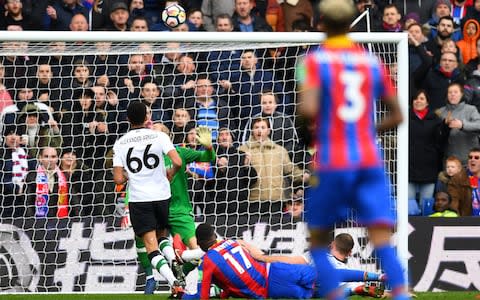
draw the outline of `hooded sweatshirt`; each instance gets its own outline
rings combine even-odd
[[[464,63],[468,63],[472,59],[477,57],[476,41],[480,36],[480,26],[479,22],[474,19],[470,19],[465,22],[463,29],[463,39],[457,42],[457,46],[458,46],[461,52],[462,58]],[[477,29],[476,33],[472,36],[467,36],[467,28],[470,24],[474,24]]]

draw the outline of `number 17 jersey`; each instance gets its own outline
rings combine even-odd
[[[168,136],[162,132],[144,128],[140,128],[131,130],[115,142],[113,149],[114,153],[113,160],[113,167],[123,167],[128,174],[129,198],[129,202],[146,202],[151,201],[166,200],[171,197],[170,185],[166,175],[166,170],[163,155],[174,149],[174,147]]]
[[[327,40],[323,47],[308,54],[299,73],[304,76],[300,78],[305,87],[319,90],[319,108],[315,123],[315,134],[314,139],[317,152],[315,164],[319,170],[336,170],[375,167],[381,165],[380,153],[376,143],[376,135],[374,115],[375,99],[388,96],[393,96],[394,92],[390,79],[386,75],[384,67],[376,57],[345,38],[345,40]]]

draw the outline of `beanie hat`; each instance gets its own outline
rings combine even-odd
[[[405,22],[406,21],[410,19],[415,20],[415,22],[420,24],[421,23],[420,20],[420,15],[419,17],[418,13],[414,12],[409,12],[411,13],[406,14],[404,18]]]

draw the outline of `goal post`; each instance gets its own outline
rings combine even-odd
[[[64,65],[66,71],[54,71],[54,79],[67,82],[47,91],[48,97],[60,97],[41,101],[48,104],[58,100],[59,105],[76,99],[75,87],[70,83],[75,77],[73,70],[78,59],[82,61],[98,56],[115,57],[105,65],[109,73],[109,83],[119,99],[111,110],[119,118],[94,122],[107,122],[108,132],[120,135],[126,104],[141,97],[141,81],[127,84],[129,58],[135,54],[148,54],[160,58],[170,53],[204,53],[190,56],[197,67],[202,66],[210,76],[213,71],[217,80],[240,81],[236,76],[240,63],[239,51],[254,50],[266,56],[258,58],[263,69],[274,76],[259,85],[264,89],[272,89],[279,99],[279,109],[295,121],[295,66],[291,64],[305,54],[299,50],[289,52],[284,49],[320,44],[325,38],[324,33],[281,33],[259,32],[251,33],[227,32],[82,32],[0,31],[0,68],[6,69],[4,78],[0,77],[0,87],[4,86],[10,93],[15,103],[20,81],[36,82],[39,62],[52,65],[54,56],[71,57]],[[96,141],[84,146],[73,145],[93,174],[101,173],[101,177],[82,177],[80,184],[83,194],[77,195],[93,200],[90,208],[78,207],[79,213],[72,217],[55,220],[35,217],[24,212],[22,216],[0,218],[0,291],[15,292],[128,292],[142,291],[144,277],[139,276],[132,230],[120,230],[122,194],[112,189],[106,161],[104,169],[94,162],[109,156],[109,136],[99,142],[100,131],[89,134],[89,127],[72,117],[67,123],[58,121],[59,130],[64,142],[80,136],[84,141],[90,137]],[[350,33],[350,37],[380,57],[388,67],[397,92],[404,119],[399,127],[379,137],[392,187],[392,208],[395,212],[397,223],[394,242],[407,274],[409,254],[408,249],[408,71],[408,39],[406,33]],[[307,243],[295,244],[299,236],[306,242],[307,232],[303,219],[298,222],[291,220],[286,225],[281,211],[270,216],[245,213],[218,212],[218,202],[213,212],[197,211],[197,221],[212,220],[221,235],[262,242],[263,250],[275,253],[298,254],[301,249],[291,250],[295,247],[303,247]],[[176,107],[171,103],[178,98],[187,97],[188,79],[181,82],[172,81],[159,88],[181,91],[164,97],[167,104],[156,112],[163,117],[166,112],[172,119]],[[249,94],[240,90],[233,96],[227,95],[238,115],[243,108],[241,97]],[[9,125],[21,126],[15,122],[24,111],[18,110],[13,121],[6,122],[5,112],[0,113],[2,135]],[[162,77],[166,69],[164,61],[158,60],[152,68],[158,68],[154,76]],[[219,196],[219,191],[203,183],[199,190],[204,196],[211,192]],[[236,124],[231,130],[240,144],[240,136],[246,128]],[[226,58],[219,56],[213,58],[208,53],[230,51],[234,53]],[[1,195],[2,204],[6,203],[7,196],[28,198],[25,191],[20,195]],[[381,119],[385,112],[381,105],[376,105],[376,118]],[[348,231],[348,226],[356,223],[353,213],[348,225],[339,225],[338,229]],[[22,57],[23,64],[10,63],[6,57]],[[228,69],[212,71],[211,65],[224,63]],[[83,133],[63,129],[79,125]],[[81,86],[82,91],[91,87],[100,76],[96,76],[89,85]],[[90,69],[100,68],[91,60],[88,65]],[[287,189],[295,189],[293,182],[287,181]],[[109,47],[96,47],[102,42],[109,42]],[[38,84],[30,87],[40,95]],[[64,43],[62,47],[52,47],[52,43]],[[239,124],[246,119],[234,115]],[[10,158],[0,157],[3,166]],[[39,189],[28,190],[35,197]],[[289,231],[283,235],[274,235],[283,230]],[[235,122],[224,120],[227,127]],[[177,68],[180,62],[174,62],[171,67]],[[28,204],[20,204],[26,212]],[[367,248],[367,244],[360,244],[361,249]],[[2,147],[7,148],[4,140]],[[19,204],[7,202],[13,206]]]

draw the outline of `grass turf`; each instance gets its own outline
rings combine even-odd
[[[12,295],[8,294],[0,294],[0,300],[74,300],[133,300],[140,299],[147,300],[151,299],[162,300],[168,298],[168,294],[157,294],[148,296],[141,294],[23,294]],[[434,299],[457,300],[480,300],[480,292],[443,292],[441,293],[417,293],[417,299]],[[349,299],[374,299],[372,298],[352,297]]]

